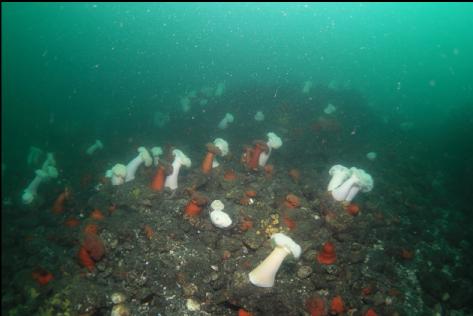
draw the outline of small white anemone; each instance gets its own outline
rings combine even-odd
[[[125,181],[127,182],[131,181],[135,179],[135,175],[138,168],[143,162],[147,168],[148,167],[152,165],[153,160],[147,149],[144,147],[139,147],[138,150],[138,156],[136,157],[131,161],[130,161],[126,167],[126,176]]]
[[[227,155],[229,151],[229,147],[228,142],[221,138],[216,138],[213,143],[217,148],[219,148],[222,157]]]
[[[268,139],[267,145],[271,148],[273,149],[277,149],[281,147],[283,143],[282,142],[281,138],[274,133],[272,132],[267,133]]]
[[[188,112],[191,108],[191,99],[190,101],[189,97],[185,96],[180,99],[181,109],[182,107],[183,112]]]
[[[48,151],[46,159],[43,164],[42,167],[43,171],[47,166],[56,166],[56,161],[54,157],[54,154]]]
[[[266,144],[267,144],[268,148],[269,148],[268,153],[262,151],[259,157],[259,166],[264,167],[266,164],[270,156],[272,149],[277,149],[281,147],[283,143],[280,137],[278,136],[274,133],[272,132],[268,132],[270,133],[267,133],[268,140]]]
[[[36,147],[32,146],[30,146],[29,153],[27,159],[27,163],[29,166],[32,165],[36,165],[38,162],[41,156],[44,152],[40,149]]]
[[[210,217],[211,221],[216,227],[221,228],[225,228],[229,227],[232,223],[232,221],[230,217],[227,213],[223,212],[224,206],[224,204],[219,200],[214,200],[211,204],[210,206],[212,210],[210,213]]]
[[[328,185],[327,190],[330,191],[340,186],[344,181],[350,177],[351,173],[350,169],[341,165],[335,165],[330,168],[329,173],[332,177]]]
[[[121,164],[116,164],[112,167],[111,172],[111,181],[112,185],[120,185],[124,183],[127,172],[127,168],[125,165]],[[110,172],[106,171],[108,172],[106,173],[110,175]]]
[[[178,149],[174,149],[172,153],[173,153],[174,157],[174,160],[172,164],[172,174],[168,175],[165,180],[165,187],[169,188],[173,190],[177,189],[178,185],[178,176],[181,166],[190,167],[191,167],[191,161],[182,151]]]
[[[336,107],[330,103],[329,103],[325,109],[324,108],[324,113],[328,115],[329,115],[333,114],[336,110]]]
[[[219,97],[219,96],[223,95],[223,94],[225,90],[225,82],[220,82],[217,86],[215,90],[215,96]]]
[[[226,113],[225,117],[222,119],[218,125],[219,128],[222,129],[226,129],[228,126],[228,124],[233,122],[234,120],[234,116],[232,114],[228,113]]]
[[[153,156],[153,160],[154,166],[157,166],[159,163],[159,155],[160,157],[163,153],[162,147],[156,146],[152,148],[151,149],[151,155]]]
[[[370,152],[366,154],[367,159],[371,161],[374,161],[377,157],[377,153],[375,152]]]
[[[310,81],[305,81],[303,87],[302,91],[304,94],[309,93],[312,87],[313,83],[313,82],[309,80]]]
[[[259,122],[264,121],[265,117],[263,113],[264,112],[259,111],[255,114],[254,119]]]
[[[95,151],[99,149],[103,149],[103,143],[99,140],[95,140],[97,141],[86,150],[87,155],[92,155]]]
[[[161,128],[165,126],[170,120],[170,117],[168,113],[165,113],[158,111],[154,113],[153,122],[155,127]]]
[[[220,200],[214,200],[210,205],[210,206],[213,212],[214,211],[222,211],[224,209],[224,205],[222,201]]]
[[[228,143],[224,140],[220,138],[216,138],[213,143],[220,151],[222,157],[227,155],[229,151],[229,147]],[[220,164],[217,159],[216,157],[215,157],[212,162],[212,168],[216,168],[216,167],[220,166]]]

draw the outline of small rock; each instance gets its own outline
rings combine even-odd
[[[186,305],[188,310],[191,311],[199,311],[200,309],[200,304],[196,301],[192,299],[187,299],[187,301]]]
[[[113,304],[117,304],[124,303],[126,299],[126,297],[123,293],[117,292],[116,292],[111,295],[111,299],[113,303]]]
[[[113,306],[111,314],[111,316],[130,316],[131,314],[128,308],[123,304],[120,304]]]
[[[308,277],[312,274],[312,268],[309,266],[303,266],[298,269],[297,274],[298,278],[303,279],[307,278]]]
[[[304,260],[311,262],[313,262],[315,259],[317,252],[318,251],[314,250],[310,249],[311,250],[308,250],[302,254]]]
[[[110,241],[109,245],[111,249],[115,249],[116,248],[118,244],[118,240],[117,239],[113,239],[115,240]]]
[[[227,250],[231,251],[230,252],[238,250],[241,248],[241,242],[237,239],[225,236],[223,236],[223,237],[220,241],[220,248]]]
[[[385,303],[385,299],[381,293],[379,292],[378,292],[374,295],[373,299],[374,301],[374,305],[378,306],[381,305]]]
[[[256,250],[261,247],[261,246],[264,241],[264,240],[253,231],[248,231],[243,237],[243,242],[245,246],[252,250]]]
[[[183,284],[183,292],[184,296],[188,297],[193,295],[198,291],[198,287],[194,284],[193,283]]]

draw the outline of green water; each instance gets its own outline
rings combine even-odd
[[[473,42],[471,38],[473,7],[472,3],[390,4],[348,3],[338,4],[316,3],[148,4],[111,4],[97,3],[73,4],[51,3],[35,4],[2,4],[2,160],[10,166],[15,159],[23,159],[30,145],[69,141],[83,135],[105,134],[118,127],[124,135],[135,130],[158,109],[179,114],[179,97],[190,89],[223,81],[234,90],[262,86],[275,88],[289,86],[299,89],[306,80],[327,85],[331,83],[359,91],[380,120],[413,123],[416,128],[412,131],[434,140],[450,132],[451,124],[446,118],[460,115],[463,125],[471,123],[472,100]],[[247,104],[248,111],[254,111],[259,104]],[[445,150],[458,150],[457,146]]]

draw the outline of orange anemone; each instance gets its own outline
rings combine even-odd
[[[85,234],[91,234],[96,235],[98,232],[98,226],[95,224],[87,224],[84,228],[84,230],[83,230]]]
[[[221,154],[221,152],[219,148],[213,144],[209,143],[205,146],[207,146],[207,153],[202,163],[201,169],[204,174],[209,174],[212,169],[213,160],[215,155],[217,155]]]
[[[375,309],[369,308],[371,309],[368,309],[366,313],[365,312],[364,316],[377,316],[377,313],[373,310]]]
[[[320,297],[316,296],[313,296],[306,300],[305,305],[306,310],[310,313],[311,316],[322,316],[326,315],[325,310],[325,304],[324,300]]]
[[[249,312],[242,308],[240,308],[238,312],[238,316],[252,316],[253,314]]]
[[[95,208],[90,215],[91,218],[95,220],[103,220],[105,218],[101,211],[99,209]]]
[[[78,256],[80,263],[90,271],[90,272],[94,270],[95,264],[94,260],[92,259],[84,246],[81,246],[79,251]]]
[[[300,179],[300,171],[297,169],[291,169],[288,173],[291,178],[293,182],[298,183]]]
[[[252,228],[253,226],[253,221],[249,218],[245,218],[241,221],[240,225],[240,229],[243,231],[246,231]]]
[[[264,166],[264,170],[267,175],[272,175],[272,174],[274,170],[274,166],[271,164],[267,164]]]
[[[343,301],[341,297],[342,296],[337,296],[332,299],[331,306],[330,310],[331,314],[340,314],[344,312],[345,310],[344,302]]]
[[[224,180],[228,181],[232,181],[236,179],[237,177],[236,172],[233,170],[229,170],[225,172],[224,176]]]
[[[70,228],[72,228],[77,227],[80,223],[80,222],[77,218],[71,217],[67,219],[64,223],[64,225]]]
[[[347,212],[351,215],[354,216],[358,215],[358,214],[360,210],[358,205],[354,203],[350,203],[344,207]]]
[[[413,259],[414,255],[414,251],[407,249],[403,248],[400,253],[400,257],[404,260],[409,260]]]
[[[336,256],[334,244],[330,242],[326,242],[323,247],[322,251],[317,254],[317,260],[320,264],[329,265],[333,264],[336,260]]]
[[[292,219],[285,213],[283,217],[283,220],[285,224],[288,228],[290,230],[291,230],[295,229],[297,225],[295,221],[295,220]]]
[[[257,193],[255,190],[247,190],[245,193],[246,196],[251,198],[256,197]]]
[[[298,197],[292,194],[288,194],[285,198],[284,205],[289,208],[296,208],[300,206],[300,201]]]
[[[64,191],[64,192],[61,193],[55,201],[53,205],[52,210],[55,214],[59,214],[63,212],[64,210],[64,205],[65,201],[69,198],[70,194],[70,193],[67,187],[66,187]]]
[[[146,224],[144,227],[144,229],[146,236],[150,241],[154,235],[154,231],[150,225]]]
[[[152,181],[151,185],[151,189],[154,191],[162,191],[164,187],[165,177],[166,179],[165,166],[164,168],[163,164],[160,164]]]
[[[248,161],[248,167],[253,170],[257,170],[259,163],[259,158],[262,152],[267,152],[268,148],[267,144],[263,141],[255,141],[254,148],[252,149],[250,157]]]
[[[197,216],[201,213],[203,206],[205,206],[208,202],[208,198],[198,193],[193,193],[191,199],[188,203],[185,208],[185,215],[192,217]]]
[[[35,281],[41,286],[48,284],[50,281],[54,279],[54,278],[53,274],[42,268],[36,268],[36,269],[32,271],[32,276]]]

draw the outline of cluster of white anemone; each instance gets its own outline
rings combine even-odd
[[[145,147],[138,147],[138,155],[127,164],[126,166],[122,164],[117,164],[112,167],[113,168],[107,171],[105,176],[112,179],[111,180],[112,185],[120,185],[126,182],[134,180],[136,172],[139,166],[144,163],[146,167],[150,167],[153,163],[153,159],[148,151]]]
[[[359,192],[367,192],[371,191],[374,185],[372,177],[362,169],[358,169],[353,167],[349,169],[341,165],[333,165],[329,171],[329,173],[332,177],[328,185],[327,191],[331,192],[332,196],[336,201],[351,202],[357,194]]]
[[[138,169],[143,163],[147,168],[152,165],[157,166],[159,163],[159,157],[162,155],[163,151],[161,147],[154,147],[151,149],[151,153],[144,147],[138,147],[138,155],[130,161],[127,165],[119,164],[114,165],[110,170],[107,170],[105,176],[111,179],[111,185],[119,185],[134,180]],[[172,153],[174,157],[172,164],[172,173],[166,177],[164,186],[172,190],[178,189],[178,176],[181,166],[191,167],[191,161],[180,149],[174,149]]]

